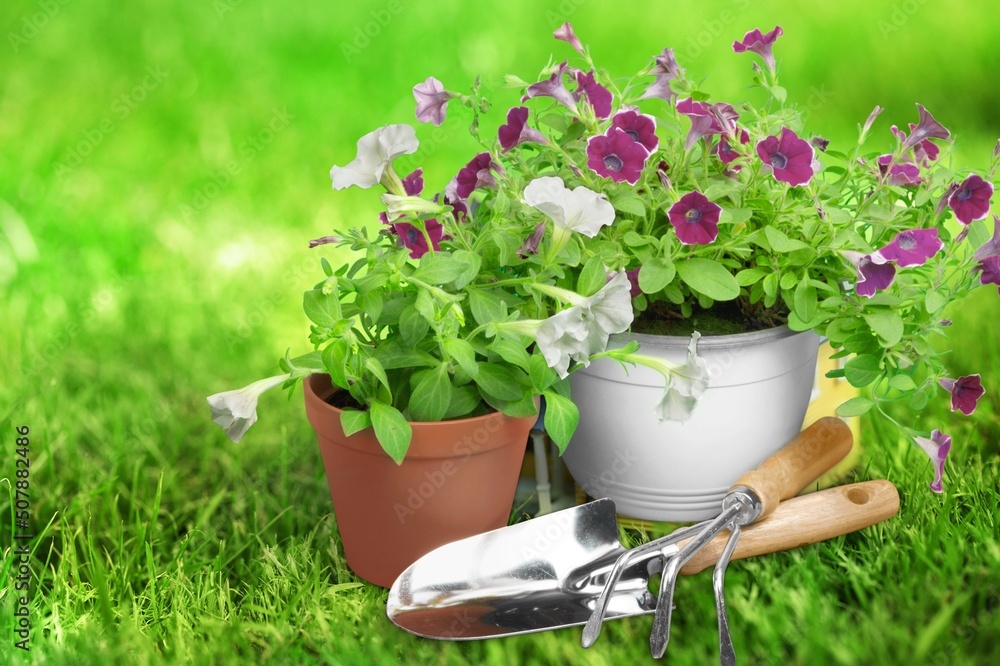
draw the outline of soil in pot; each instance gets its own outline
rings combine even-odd
[[[653,301],[635,319],[632,326],[632,333],[669,336],[690,336],[695,330],[704,335],[730,335],[773,328],[784,325],[787,321],[787,309],[776,307],[769,309],[763,308],[760,304],[752,305],[742,299],[729,302],[718,302],[708,309],[696,307],[689,317],[685,317],[677,310],[675,305],[666,301]]]

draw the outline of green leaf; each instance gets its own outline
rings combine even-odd
[[[836,408],[836,412],[839,416],[846,417],[854,417],[862,415],[869,411],[874,406],[874,402],[866,398],[858,397],[850,399]]]
[[[858,325],[857,321],[851,318],[842,317],[832,320],[827,327],[825,333],[826,337],[833,343],[840,343],[844,341]]]
[[[390,405],[377,400],[372,400],[370,404],[370,411],[371,419],[377,439],[384,450],[397,464],[401,464],[404,458],[412,437],[412,428],[400,411]]]
[[[444,417],[446,419],[452,419],[466,416],[473,412],[482,402],[482,398],[478,390],[474,386],[468,385],[461,387],[453,387],[451,393],[451,402]]]
[[[904,331],[904,326],[902,318],[897,310],[885,310],[864,315],[864,319],[879,337],[885,347],[890,347],[898,343],[902,338]]]
[[[550,368],[544,358],[540,353],[534,353],[529,360],[529,376],[534,387],[540,391],[547,389],[559,378],[554,369]]]
[[[476,253],[465,250],[458,250],[453,253],[453,257],[467,265],[466,270],[455,279],[453,285],[455,289],[462,289],[472,281],[477,276],[482,263],[482,258]]]
[[[391,394],[391,390],[385,370],[379,360],[373,357],[368,357],[365,362],[365,369],[373,375],[374,375],[381,385]]]
[[[793,300],[794,310],[797,316],[804,322],[809,322],[816,316],[817,304],[817,299],[816,290],[809,280],[807,273],[804,273],[802,278],[795,290]]]
[[[429,330],[429,323],[417,310],[414,306],[409,306],[400,314],[399,331],[402,339],[405,344],[409,346],[414,346],[426,337]]]
[[[326,371],[330,376],[333,384],[343,389],[348,389],[348,384],[346,374],[346,366],[349,348],[348,342],[343,338],[334,341],[325,348],[322,354],[323,361]]]
[[[526,371],[529,369],[530,358],[528,353],[523,346],[509,339],[497,339],[489,347],[508,363],[519,367]]]
[[[720,223],[725,224],[738,224],[749,221],[751,219],[753,211],[749,208],[724,208],[720,216]]]
[[[909,401],[909,409],[916,411],[921,411],[926,407],[929,401],[929,395],[927,391],[920,391],[913,394]]]
[[[443,363],[436,368],[425,373],[414,389],[409,402],[410,417],[415,421],[428,421],[433,422],[440,421],[446,414],[452,399],[452,387],[447,365]]]
[[[734,276],[721,264],[713,260],[702,258],[692,258],[678,264],[676,268],[681,279],[694,290],[718,301],[728,301],[737,298],[740,292],[740,287]]]
[[[898,390],[906,392],[914,390],[917,386],[913,379],[908,375],[901,374],[899,375],[895,375],[889,382],[890,386]]]
[[[603,262],[599,254],[588,260],[581,271],[577,283],[577,292],[584,296],[590,296],[596,293],[607,281],[606,273]]]
[[[471,344],[464,340],[453,338],[445,338],[442,343],[446,352],[457,362],[462,369],[472,377],[478,376],[478,364],[476,361],[476,354],[475,350]]]
[[[770,246],[775,252],[782,253],[787,253],[803,249],[811,249],[808,245],[801,241],[789,238],[785,233],[774,227],[764,227],[764,233]]]
[[[442,285],[451,282],[464,275],[469,269],[469,264],[446,253],[425,254],[421,259],[420,263],[413,277],[427,283],[435,285]]]
[[[880,359],[876,356],[868,354],[862,354],[848,361],[845,366],[845,377],[851,385],[857,388],[862,388],[869,385],[878,379],[882,372]]]
[[[526,392],[517,400],[505,401],[499,408],[505,415],[517,418],[525,418],[538,415],[538,409],[535,403],[535,397],[532,393]]]
[[[751,286],[763,278],[768,275],[768,273],[758,268],[752,268],[748,269],[742,270],[735,275],[738,284],[742,287]]]
[[[475,380],[481,390],[501,400],[507,401],[521,399],[522,391],[513,373],[508,369],[500,365],[488,363],[479,363],[479,375]]]
[[[646,205],[642,198],[628,190],[611,198],[611,202],[614,208],[620,212],[642,218],[646,217],[647,213]]]
[[[769,88],[771,93],[775,99],[780,104],[784,104],[787,98],[787,90],[781,86],[776,85]]]
[[[551,390],[546,390],[544,394],[545,402],[545,413],[544,424],[546,432],[559,449],[560,455],[564,452],[579,422],[579,412],[577,406],[569,399]]]
[[[346,436],[349,436],[365,429],[372,425],[370,413],[366,411],[349,409],[342,411],[340,419],[341,421],[341,426]]]
[[[650,236],[643,236],[631,230],[624,234],[623,239],[626,245],[630,247],[641,247],[655,242],[654,238]]]
[[[672,261],[669,259],[658,257],[648,262],[644,263],[640,268],[638,278],[640,289],[645,293],[653,294],[663,290],[666,286],[672,282],[676,274],[676,269]]]
[[[359,309],[370,317],[372,322],[377,322],[382,313],[383,305],[383,296],[377,291],[371,291],[358,296],[355,302]]]
[[[779,279],[777,273],[771,272],[765,276],[761,284],[765,294],[771,297],[775,297],[777,294]]]
[[[325,295],[320,287],[304,293],[303,302],[303,308],[308,318],[314,323],[322,327],[332,328],[336,322],[342,319],[341,307],[336,293]]]
[[[375,355],[385,370],[419,367],[433,367],[439,363],[438,359],[426,352],[407,347],[399,337],[385,342],[375,350]]]
[[[928,313],[933,314],[941,310],[947,302],[946,296],[937,290],[927,292],[925,299],[925,306]]]
[[[468,292],[469,304],[473,317],[479,325],[483,325],[501,320],[503,316],[503,311],[502,300],[491,290],[472,289]]]

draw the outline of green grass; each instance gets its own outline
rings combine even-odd
[[[779,44],[791,101],[810,106],[811,123],[842,143],[877,102],[887,108],[879,130],[915,119],[914,101],[921,101],[960,136],[956,161],[982,168],[998,135],[998,27],[985,0],[946,8],[927,3],[847,2],[793,10],[778,2],[651,3],[644,11],[584,3],[510,1],[495,19],[478,5],[441,0],[429,5],[406,4],[350,63],[341,48],[387,4],[269,3],[66,3],[15,53],[10,39],[42,5],[18,0],[0,9],[0,318],[0,416],[4,585],[0,590],[0,663],[74,664],[385,663],[646,663],[650,617],[611,623],[593,649],[579,648],[580,629],[459,645],[421,640],[397,630],[385,618],[385,591],[357,582],[344,563],[318,450],[299,401],[268,394],[260,404],[261,421],[235,446],[210,421],[204,396],[268,375],[285,348],[308,349],[299,295],[318,278],[318,258],[304,244],[342,223],[375,218],[371,192],[330,193],[327,170],[351,157],[357,137],[377,125],[412,120],[411,86],[431,74],[461,89],[481,70],[492,87],[505,72],[533,78],[551,52],[569,54],[547,34],[568,17],[600,62],[625,75],[669,43],[696,77],[712,72],[705,87],[726,100],[743,94],[750,62],[729,52],[728,43],[747,29],[781,23],[787,32]],[[925,428],[939,426],[955,437],[943,497],[929,493],[930,464],[883,423],[865,420],[859,479],[890,478],[903,496],[901,515],[889,523],[799,551],[733,564],[727,579],[733,635],[742,664],[987,664],[1000,657],[1000,456],[1000,361],[996,333],[1000,299],[986,288],[952,314],[953,375],[981,372],[990,391],[972,418],[948,413],[943,398],[920,415]],[[14,478],[14,425],[32,427],[31,653],[13,649],[9,485]],[[715,623],[709,575],[680,581],[670,663],[703,664],[715,661]],[[453,140],[434,142],[431,128],[419,127],[430,188],[441,188],[476,146],[460,133],[467,119],[454,109]],[[60,166],[95,127],[102,141],[67,174]],[[149,85],[134,108],[115,106],[158,65],[168,76]],[[497,88],[493,127],[516,94]],[[268,138],[265,127],[287,108],[288,125]],[[13,219],[22,220],[32,240],[18,236]]]

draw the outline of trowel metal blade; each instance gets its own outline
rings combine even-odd
[[[527,633],[585,624],[616,560],[626,550],[619,541],[615,505],[611,499],[603,499],[444,545],[421,558],[401,574],[390,590],[387,607],[388,618],[404,630],[424,637],[452,640],[467,640]],[[649,569],[660,565],[659,559],[640,561],[626,569],[612,596],[605,619],[619,618],[654,612],[656,597],[648,591]]]

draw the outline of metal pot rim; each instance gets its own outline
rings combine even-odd
[[[800,331],[793,331],[786,325],[773,328],[736,334],[718,335],[703,335],[697,342],[698,350],[734,348],[763,344],[785,338],[801,335],[816,335],[812,330]],[[621,342],[637,341],[643,347],[669,348],[686,347],[690,340],[690,336],[670,336],[651,334],[629,333],[622,333],[613,337]]]

